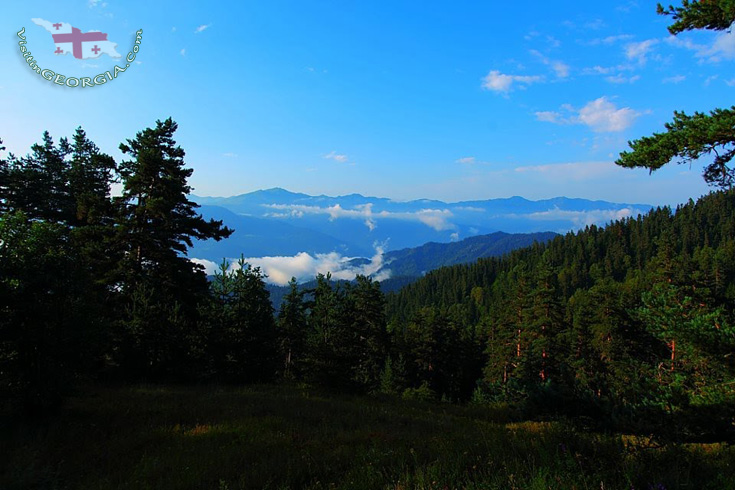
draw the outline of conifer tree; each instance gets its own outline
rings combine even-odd
[[[307,307],[304,301],[304,292],[300,290],[297,281],[293,276],[289,284],[289,291],[282,302],[278,316],[279,345],[281,354],[283,374],[287,378],[299,378],[302,371],[306,346],[307,328]]]
[[[201,267],[186,259],[187,248],[192,246],[192,239],[222,239],[233,233],[219,221],[206,221],[195,212],[198,205],[188,199],[191,189],[187,182],[193,170],[185,167],[184,150],[172,139],[178,125],[170,118],[164,121],[157,121],[156,126],[137,133],[136,137],[120,145],[120,150],[131,158],[119,164],[123,187],[122,196],[116,200],[115,251],[119,259],[113,274],[113,288],[122,294],[121,328],[118,333],[119,351],[132,362],[136,373],[170,372],[186,362],[192,344],[189,336],[195,328],[197,306],[207,292],[206,279]],[[132,323],[125,322],[134,318],[138,320]]]

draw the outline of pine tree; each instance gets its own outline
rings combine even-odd
[[[345,296],[346,308],[346,317],[344,321],[345,336],[350,342],[349,350],[346,354],[351,360],[351,367],[353,382],[362,391],[374,391],[378,389],[380,373],[384,365],[389,344],[386,327],[385,308],[384,296],[380,289],[380,284],[366,276],[358,275],[354,286],[348,285]]]
[[[189,261],[185,256],[194,239],[222,239],[233,233],[219,221],[206,221],[195,212],[197,205],[188,199],[191,189],[186,182],[193,170],[185,167],[184,152],[173,139],[177,125],[170,118],[138,133],[135,138],[120,145],[121,151],[132,158],[121,163],[119,168],[123,185],[122,196],[115,201],[116,213],[114,248],[119,260],[113,274],[113,289],[120,292],[123,307],[119,334],[120,352],[127,352],[129,360],[137,359],[134,370],[140,374],[176,371],[187,359],[191,347],[190,336],[196,323],[197,306],[207,293],[206,279],[201,267]],[[129,323],[135,317],[138,321]]]
[[[300,290],[295,278],[292,278],[289,284],[289,290],[281,305],[277,323],[279,335],[279,345],[281,354],[283,374],[287,378],[299,378],[302,373],[306,345],[307,327],[307,307],[304,301],[304,292]]]
[[[110,224],[112,213],[110,197],[111,185],[114,181],[114,175],[117,170],[117,165],[113,158],[99,151],[99,149],[93,142],[89,140],[84,130],[80,127],[76,130],[70,149],[71,160],[68,173],[69,191],[74,202],[74,225]]]
[[[241,258],[231,276],[231,289],[230,306],[231,310],[228,341],[229,347],[229,358],[233,366],[232,373],[238,381],[266,381],[274,378],[277,367],[277,346],[276,329],[270,297],[265,285],[265,276],[259,267],[253,267]]]
[[[5,211],[22,211],[28,218],[57,223],[70,223],[73,212],[73,203],[68,184],[68,163],[66,158],[70,151],[67,139],[61,138],[59,145],[55,144],[47,130],[43,135],[42,143],[33,145],[29,155],[17,159],[11,156],[8,160],[0,162],[0,200]]]

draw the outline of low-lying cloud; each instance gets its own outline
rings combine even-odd
[[[620,209],[602,209],[579,211],[563,210],[556,207],[545,211],[532,213],[523,216],[533,220],[544,221],[555,221],[564,220],[572,222],[575,228],[581,228],[592,224],[603,225],[609,222],[635,216],[644,212],[636,208],[628,207]]]
[[[353,257],[347,257],[335,252],[314,255],[304,252],[299,253],[293,256],[282,256],[247,258],[244,260],[255,267],[259,267],[267,275],[266,282],[277,285],[286,285],[293,276],[300,282],[312,280],[319,274],[331,273],[332,278],[338,280],[352,280],[358,275],[372,276],[377,281],[388,279],[391,274],[390,270],[383,270],[383,260],[384,246],[375,243],[375,253],[366,263]],[[219,265],[209,260],[192,258],[191,261],[204,267],[207,274],[212,275],[219,269]],[[231,271],[238,267],[236,259],[229,259]]]
[[[379,221],[387,219],[419,222],[437,231],[453,230],[457,228],[450,220],[454,215],[449,209],[423,209],[413,212],[405,212],[373,211],[371,202],[366,204],[359,205],[352,209],[347,209],[338,204],[327,207],[304,205],[282,204],[266,204],[265,207],[275,211],[264,215],[272,218],[301,217],[307,214],[318,215],[328,215],[330,220],[342,219],[359,219],[372,231],[379,225]]]

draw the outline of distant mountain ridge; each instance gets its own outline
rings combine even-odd
[[[336,250],[344,254],[368,256],[374,253],[372,247],[341,240],[316,230],[298,226],[284,221],[238,214],[220,206],[202,205],[198,211],[208,219],[222,220],[224,224],[235,230],[232,236],[228,239],[217,242],[213,240],[202,242],[195,242],[189,253],[190,257],[204,258],[208,260],[219,261],[223,258],[236,258],[242,255],[246,257],[283,256],[303,252],[313,254]]]
[[[603,225],[612,220],[648,212],[653,207],[647,204],[615,203],[563,197],[534,201],[518,197],[465,201],[453,203],[427,199],[403,201],[352,194],[341,196],[312,195],[291,192],[280,187],[228,197],[191,196],[192,200],[203,205],[224,208],[235,214],[265,220],[250,223],[256,236],[269,235],[258,228],[278,222],[319,233],[324,241],[317,240],[315,235],[308,240],[282,240],[283,244],[278,253],[291,255],[308,250],[324,253],[334,250],[342,250],[345,254],[362,255],[376,244],[386,251],[416,247],[428,242],[448,243],[470,237],[500,231],[508,233],[563,232],[579,229],[589,224]],[[207,216],[210,210],[205,208],[201,211]],[[242,235],[238,241],[247,239]]]
[[[546,241],[555,233],[564,233],[592,224],[603,225],[613,220],[635,216],[651,209],[651,205],[616,203],[561,197],[537,201],[516,197],[448,203],[427,199],[402,201],[352,194],[341,196],[311,195],[274,188],[228,197],[189,197],[201,205],[200,210],[204,217],[220,220],[236,231],[228,240],[196,242],[187,256],[204,265],[210,274],[224,258],[232,262],[243,256],[250,263],[261,268],[274,284],[286,284],[291,277],[307,282],[319,273],[331,272],[335,279],[351,280],[357,274],[369,275],[384,282],[386,287],[411,281],[439,267],[475,261],[479,258],[500,255],[538,241]]]
[[[554,238],[558,234],[551,232],[547,232],[524,234],[510,234],[503,232],[496,232],[491,234],[472,237],[458,242],[446,243],[430,242],[418,247],[389,252],[384,255],[385,268],[391,270],[392,276],[403,277],[416,277],[421,276],[430,271],[441,267],[474,262],[481,258],[501,256],[518,248],[530,246],[535,242],[544,243]]]
[[[442,267],[471,263],[483,258],[502,256],[515,250],[529,246],[536,242],[544,244],[558,235],[551,232],[524,234],[511,234],[500,232],[491,234],[472,237],[458,242],[446,243],[431,242],[418,247],[388,252],[383,255],[382,266],[372,275],[385,278],[381,281],[381,289],[385,292],[393,292],[421,278],[424,274]],[[283,297],[288,291],[288,286],[270,285],[269,289],[274,308],[279,309]],[[367,259],[358,258],[349,262],[355,267],[371,262]],[[316,282],[312,280],[300,285],[304,289],[313,288]]]

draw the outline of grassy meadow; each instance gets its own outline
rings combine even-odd
[[[140,386],[117,388],[91,388],[69,399],[59,414],[39,422],[20,419],[6,406],[3,411],[0,428],[0,489],[152,489],[339,488],[446,489],[451,488],[526,489],[735,489],[735,449],[722,445],[673,445],[661,447],[641,437],[585,432],[560,422],[509,422],[509,411],[500,408],[330,395],[295,386],[218,387]]]

